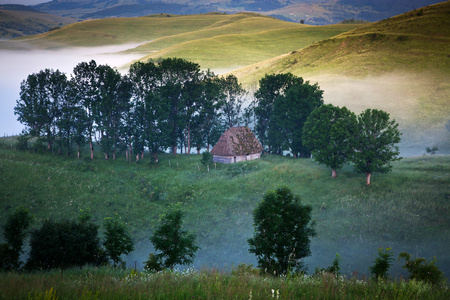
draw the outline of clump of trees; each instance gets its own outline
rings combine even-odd
[[[95,61],[83,62],[76,66],[70,79],[62,72],[47,69],[31,75],[22,82],[20,97],[15,108],[18,120],[27,126],[27,133],[38,139],[38,143],[46,143],[48,150],[60,153],[65,150],[69,156],[75,144],[78,157],[83,146],[89,143],[90,157],[94,159],[94,143],[98,145],[106,159],[114,159],[119,151],[125,151],[127,160],[143,158],[145,148],[152,152],[154,161],[158,163],[158,152],[169,150],[175,155],[178,149],[190,154],[193,147],[199,154],[201,148],[209,149],[226,129],[236,126],[252,124],[265,152],[279,155],[288,150],[295,157],[311,157],[332,169],[332,177],[337,177],[337,171],[346,163],[352,162],[358,172],[366,173],[366,182],[370,185],[371,173],[376,172],[384,173],[391,170],[391,162],[399,159],[397,143],[401,140],[398,125],[386,112],[375,109],[368,109],[357,116],[347,109],[323,104],[323,92],[317,84],[312,84],[290,73],[265,75],[259,82],[259,88],[254,94],[254,100],[248,107],[242,108],[247,94],[235,76],[219,77],[208,71],[201,71],[198,64],[177,58],[168,58],[157,62],[137,62],[130,66],[129,73],[123,76],[116,70],[106,65],[97,65]],[[19,140],[21,148],[28,149],[28,140],[24,137]]]
[[[125,151],[127,159],[131,159],[133,153],[138,161],[147,147],[154,155],[154,160],[158,160],[157,153],[168,148],[175,154],[178,146],[188,154],[194,146],[197,150],[215,143],[223,131],[242,122],[241,109],[246,92],[232,74],[224,78],[219,78],[209,71],[201,71],[198,64],[177,58],[169,58],[156,62],[137,62],[131,65],[128,74],[122,76],[118,71],[106,65],[99,65],[94,61],[79,63],[74,69],[70,79],[58,70],[46,69],[30,75],[21,84],[20,98],[15,108],[15,113],[22,124],[26,125],[26,133],[37,138],[40,143],[45,142],[49,151],[61,153],[65,150],[69,156],[75,145],[79,156],[84,145],[89,144],[90,157],[94,159],[94,143],[99,146],[106,159],[115,158],[118,151]]]
[[[367,185],[371,185],[371,176],[373,172],[388,173],[392,168],[391,162],[399,160],[399,150],[396,144],[400,142],[400,133],[398,129],[398,124],[394,120],[390,120],[389,114],[383,111],[375,109],[367,109],[357,116],[345,107],[341,108],[329,104],[318,108],[309,116],[303,129],[303,137],[305,145],[312,149],[313,158],[320,163],[332,168],[332,178],[337,176],[336,169],[340,169],[345,163],[354,162],[356,172],[366,173],[366,181]]]
[[[0,270],[18,270],[24,268],[28,270],[43,269],[59,269],[63,270],[72,267],[80,267],[86,265],[93,265],[97,266],[107,264],[110,259],[115,267],[121,260],[121,254],[127,254],[134,249],[131,237],[126,227],[117,215],[113,218],[105,218],[105,231],[103,244],[99,235],[99,226],[95,224],[89,214],[83,213],[78,220],[66,220],[58,221],[50,219],[44,220],[40,228],[29,231],[29,227],[33,218],[26,209],[20,207],[8,217],[3,227],[3,235],[6,243],[0,245]],[[27,261],[24,265],[20,260],[20,256],[23,252],[22,248],[29,233],[30,237],[30,249]]]

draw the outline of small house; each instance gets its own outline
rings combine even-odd
[[[246,161],[260,158],[263,148],[261,144],[250,129],[247,127],[232,127],[223,134],[211,151],[214,162],[227,163],[235,163],[241,161]]]

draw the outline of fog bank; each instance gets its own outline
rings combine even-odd
[[[139,44],[126,44],[118,46],[72,48],[57,50],[0,50],[0,136],[19,134],[25,127],[17,121],[17,117],[14,114],[14,109],[16,102],[20,95],[20,85],[22,81],[26,79],[29,74],[36,73],[47,68],[50,69],[58,69],[66,74],[70,78],[69,74],[78,63],[89,61],[93,59],[99,64],[107,64],[112,67],[119,68],[133,60],[141,57],[141,55],[135,54],[123,54],[118,52],[135,47]]]

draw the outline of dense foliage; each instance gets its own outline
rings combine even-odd
[[[391,120],[389,114],[381,110],[373,109],[368,109],[359,114],[358,119],[356,133],[353,139],[352,144],[355,150],[352,161],[354,162],[355,168],[358,172],[366,174],[366,182],[369,186],[372,172],[388,173],[392,168],[391,162],[399,160],[399,149],[396,144],[400,142],[400,133],[398,129],[398,124],[395,120]]]
[[[286,187],[281,187],[273,191],[266,192],[262,201],[255,209],[253,213],[253,218],[255,230],[253,238],[247,239],[250,246],[249,251],[257,256],[258,264],[261,271],[274,275],[286,274],[290,271],[300,271],[305,270],[303,259],[311,254],[310,247],[310,238],[316,235],[314,227],[314,223],[311,219],[312,206],[301,204],[301,200],[299,195],[295,195]]]
[[[113,260],[113,265],[115,266],[122,261],[121,256],[123,254],[127,254],[134,250],[133,241],[124,223],[120,221],[119,217],[117,215],[112,218],[106,218],[104,222],[105,232],[105,240],[102,245],[105,247],[106,253],[111,260]]]
[[[323,91],[319,89],[317,84],[311,85],[300,77],[298,77],[290,73],[284,74],[275,74],[267,75],[259,81],[259,88],[255,93],[254,109],[257,135],[264,148],[270,153],[276,153],[280,154],[285,150],[291,151],[296,158],[299,155],[307,158],[310,154],[309,149],[305,147],[302,141],[302,132],[303,126],[307,118],[313,110],[323,104],[322,96]]]
[[[25,208],[20,207],[15,210],[15,212],[7,217],[5,224],[2,225],[4,238],[7,242],[0,245],[0,270],[9,270],[18,269],[21,267],[20,256],[23,252],[22,248],[28,233],[28,229],[31,224],[33,218]]]
[[[218,78],[211,72],[201,72],[199,65],[182,59],[169,58],[156,63],[150,61],[146,63],[136,62],[131,66],[128,74],[123,76],[116,70],[106,65],[99,65],[94,61],[80,63],[74,68],[72,77],[68,80],[66,75],[58,71],[46,69],[30,75],[21,83],[21,93],[15,109],[18,120],[26,126],[26,133],[38,138],[38,142],[47,142],[47,150],[60,152],[65,151],[70,154],[75,144],[79,152],[86,142],[90,144],[90,158],[94,158],[94,144],[98,145],[106,159],[114,158],[119,150],[125,150],[129,160],[134,152],[137,160],[143,155],[144,149],[149,148],[157,161],[157,153],[168,148],[175,154],[178,146],[189,154],[193,145],[199,150],[216,142],[225,126],[237,126],[244,91],[237,82],[236,78],[231,75],[224,79]],[[219,119],[223,112],[225,119]]]
[[[64,269],[72,267],[80,267],[86,265],[99,265],[105,262],[106,257],[104,251],[102,250],[98,236],[98,226],[93,223],[89,217],[84,217],[77,221],[73,220],[57,221],[49,219],[44,221],[41,228],[33,231],[31,234],[31,239],[30,244],[31,248],[26,265],[26,269],[53,269],[55,268]]]
[[[160,223],[153,234],[150,239],[156,251],[160,251],[154,257],[160,262],[162,267],[173,269],[175,265],[187,265],[192,264],[195,257],[195,253],[199,248],[196,244],[196,235],[185,230],[183,230],[182,220],[183,214],[180,208],[176,206],[170,208],[166,214],[162,216]],[[152,261],[152,255],[148,261]],[[151,266],[150,269],[154,269]]]
[[[344,164],[349,162],[352,156],[354,150],[351,140],[354,136],[356,132],[356,116],[345,107],[340,108],[329,104],[316,108],[308,118],[303,128],[303,143],[311,149],[314,159],[320,163],[332,168],[332,177],[337,177],[336,170],[342,168]]]
[[[437,260],[438,259],[434,258],[428,263],[425,258],[417,258],[413,259],[412,255],[406,252],[401,252],[398,259],[405,259],[405,264],[403,268],[409,271],[409,279],[414,280],[421,281],[436,285],[442,283],[444,279],[443,273],[436,264]]]

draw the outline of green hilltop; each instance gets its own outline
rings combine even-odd
[[[418,153],[418,149],[435,144],[445,153],[450,153],[450,133],[447,128],[450,114],[450,85],[448,79],[450,75],[450,1],[429,6],[381,21],[365,25],[327,39],[319,41],[308,46],[240,69],[233,72],[245,86],[255,89],[257,83],[265,74],[290,72],[316,83],[325,91],[325,102],[347,107],[358,113],[367,108],[379,108],[387,111],[398,121],[403,132],[403,153]]]

